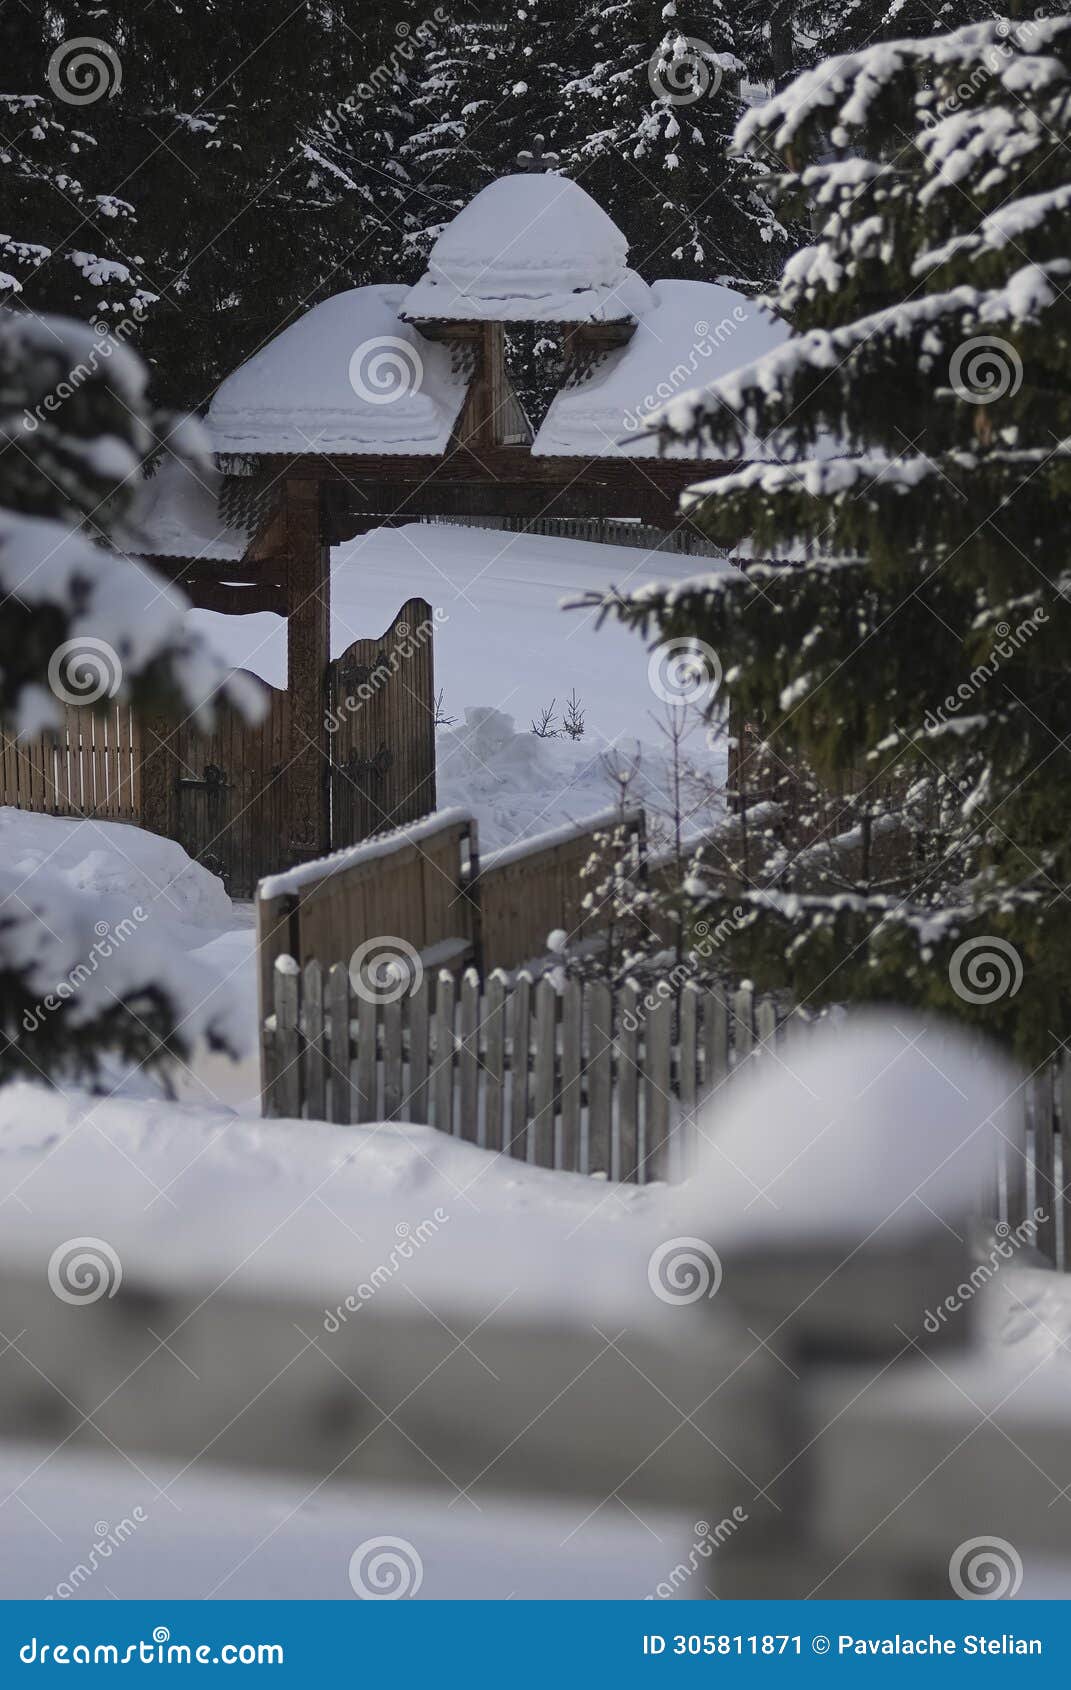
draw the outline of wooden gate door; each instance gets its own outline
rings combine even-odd
[[[420,598],[406,602],[389,628],[379,639],[357,640],[330,665],[328,727],[331,774],[331,844],[335,850],[430,813],[435,807],[435,706],[433,645],[435,622],[431,606]]]
[[[288,701],[286,691],[267,687],[269,709],[260,724],[248,725],[230,706],[220,709],[214,732],[205,735],[186,722],[170,738],[173,761],[175,837],[191,857],[221,876],[231,898],[252,898],[259,878],[285,867],[287,826],[284,803],[288,739]]]

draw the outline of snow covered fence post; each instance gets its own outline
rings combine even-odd
[[[809,1030],[779,1046],[778,1060],[756,1065],[721,1108],[686,1213],[691,1276],[663,1268],[664,1301],[693,1297],[703,1249],[718,1268],[706,1297],[719,1324],[731,1303],[747,1337],[732,1378],[732,1417],[773,1408],[778,1433],[749,1472],[750,1494],[733,1474],[709,1499],[714,1519],[741,1503],[749,1521],[718,1553],[716,1594],[723,1598],[948,1598],[950,1569],[965,1542],[996,1533],[1031,1541],[1048,1529],[1015,1494],[1023,1462],[976,1407],[970,1380],[978,1308],[969,1238],[981,1171],[989,1166],[1017,1086],[1002,1064],[944,1028],[897,1013],[853,1015],[849,1024]],[[952,1303],[955,1312],[936,1320],[931,1312]]]

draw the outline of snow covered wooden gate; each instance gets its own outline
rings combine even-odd
[[[357,640],[329,665],[327,727],[330,773],[330,839],[334,850],[432,813],[436,805],[433,642],[437,616],[426,601],[414,598],[403,605],[390,627],[378,638]]]

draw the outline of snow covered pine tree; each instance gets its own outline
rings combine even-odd
[[[101,709],[126,701],[210,720],[213,701],[221,692],[250,715],[257,702],[242,677],[230,677],[187,627],[182,594],[108,542],[131,509],[140,464],[154,443],[153,418],[145,400],[146,370],[132,350],[66,318],[33,318],[8,311],[0,314],[0,589],[0,716],[6,736],[63,726],[63,703],[93,703]],[[44,865],[4,861],[0,874],[0,1081],[13,1075],[97,1077],[109,1056],[158,1067],[202,1038],[235,1051],[242,1042],[233,1006],[205,1002],[215,978],[155,936],[151,908],[135,934],[109,945],[84,898]],[[196,444],[196,425],[186,424],[171,436],[172,451]],[[23,754],[8,736],[2,751],[10,767]],[[42,1023],[41,1004],[53,998]]]
[[[628,237],[633,264],[642,275],[764,282],[779,272],[786,250],[784,231],[751,182],[757,168],[727,154],[734,127],[745,108],[740,86],[746,70],[738,55],[728,12],[720,0],[701,0],[679,7],[674,0],[623,0],[612,5],[597,0],[585,6],[575,39],[584,46],[583,68],[565,88],[560,138],[565,166],[613,216]]]
[[[820,770],[856,771],[849,816],[864,831],[875,792],[898,781],[912,862],[898,885],[882,887],[866,852],[854,887],[815,889],[792,851],[779,851],[775,878],[751,877],[748,927],[735,939],[736,961],[765,982],[790,982],[803,1002],[879,997],[925,1002],[982,1023],[1039,1058],[1066,1032],[1071,991],[1071,771],[1066,504],[1071,481],[1071,151],[1071,20],[981,23],[941,37],[885,44],[823,64],[742,121],[737,143],[782,155],[781,199],[816,206],[816,243],[789,261],[775,302],[799,331],[786,345],[708,390],[672,402],[661,418],[666,437],[702,440],[753,461],[757,436],[768,455],[696,490],[699,522],[729,545],[748,539],[751,563],[703,582],[606,604],[631,625],[717,652],[734,702],[785,764],[805,756]]]

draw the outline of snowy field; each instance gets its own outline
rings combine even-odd
[[[624,738],[655,739],[651,713],[662,709],[647,680],[648,655],[639,637],[609,621],[596,631],[594,613],[560,608],[589,589],[636,588],[648,582],[677,580],[720,569],[719,560],[453,525],[412,524],[402,528],[375,530],[333,550],[331,654],[338,657],[354,639],[377,636],[389,628],[401,605],[410,597],[423,597],[444,616],[435,644],[436,686],[443,689],[446,712],[460,719],[469,707],[485,706],[507,713],[523,729],[555,697],[559,711],[574,688],[587,711],[587,744],[593,753]],[[194,610],[190,623],[212,631],[213,641],[236,666],[245,666],[276,687],[286,684],[285,628],[281,618],[267,612],[238,617]]]

